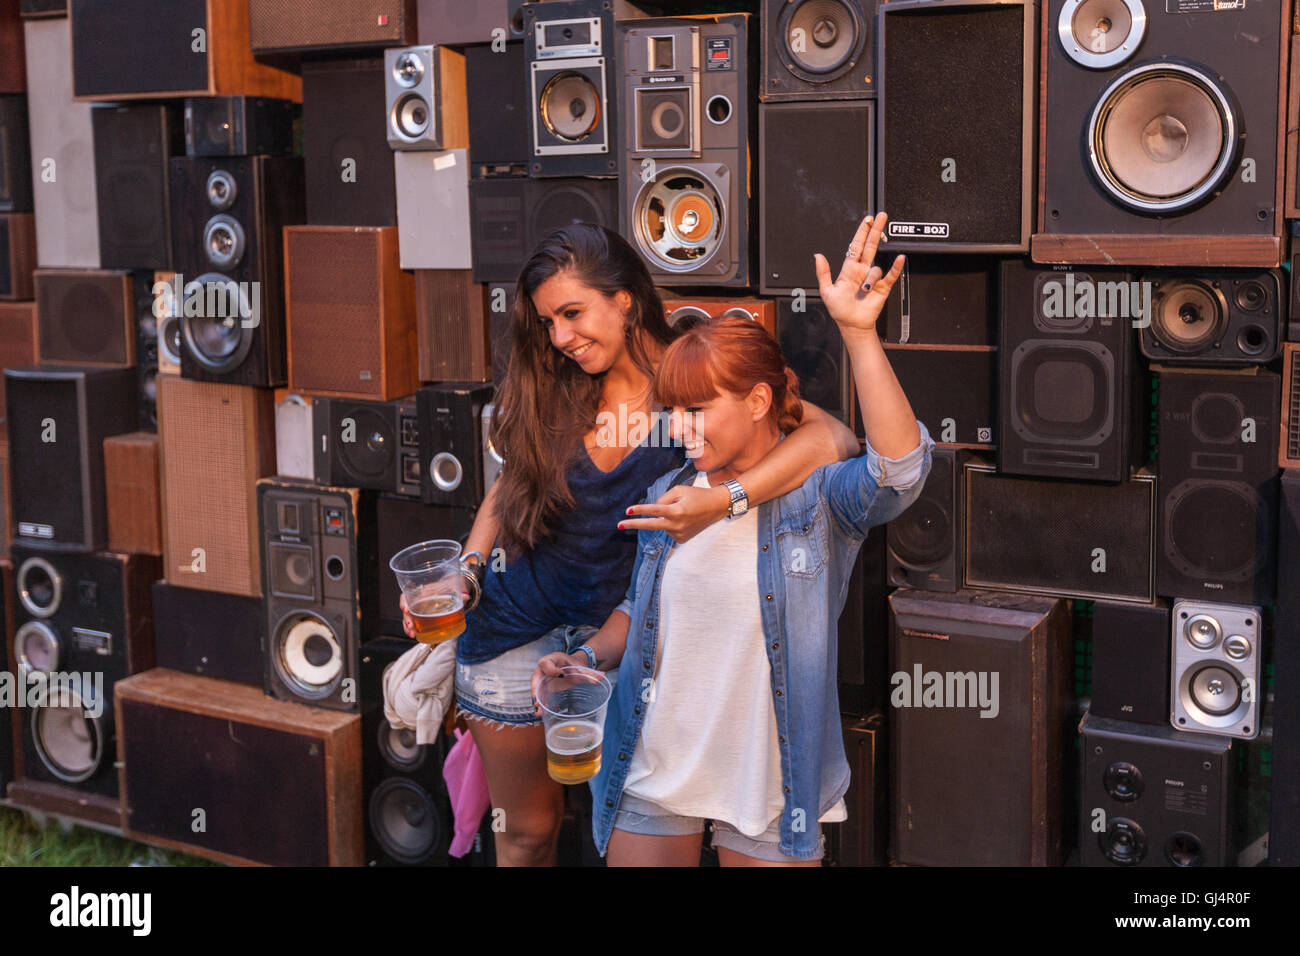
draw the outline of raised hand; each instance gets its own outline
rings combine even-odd
[[[864,218],[850,243],[837,278],[832,283],[830,266],[825,256],[815,253],[815,262],[821,297],[832,317],[843,330],[852,329],[873,331],[893,286],[903,269],[904,257],[898,255],[887,273],[873,263],[888,216],[882,212]]]

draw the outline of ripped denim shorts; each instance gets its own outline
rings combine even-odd
[[[594,634],[598,628],[586,625],[576,626],[568,625],[555,628],[532,642],[505,652],[485,662],[470,664],[457,663],[455,685],[459,715],[469,719],[514,726],[532,726],[541,724],[541,719],[536,713],[531,694],[531,679],[539,660],[548,654],[559,652],[572,653]],[[616,672],[609,672],[608,676],[612,684],[616,679]]]

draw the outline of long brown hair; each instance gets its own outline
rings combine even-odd
[[[519,273],[511,309],[511,355],[506,376],[498,393],[490,438],[507,461],[500,478],[496,509],[502,541],[509,555],[530,548],[553,533],[556,520],[576,504],[567,481],[567,467],[582,445],[582,436],[595,426],[605,374],[589,375],[555,348],[531,298],[545,280],[564,272],[608,298],[625,289],[631,296],[625,343],[631,360],[648,378],[654,375],[653,342],[666,347],[675,337],[665,318],[662,301],[638,253],[617,233],[592,223],[577,223],[556,231],[538,245]]]

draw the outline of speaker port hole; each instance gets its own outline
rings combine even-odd
[[[721,125],[731,118],[732,106],[726,96],[716,95],[709,100],[706,109],[710,121],[716,125]]]
[[[330,556],[325,563],[325,570],[327,575],[331,580],[338,581],[344,576],[345,570],[345,565],[341,557],[335,556]]]
[[[1257,326],[1248,326],[1240,332],[1238,339],[1238,345],[1242,352],[1252,355],[1260,354],[1264,349],[1266,341],[1266,336],[1263,329]]]

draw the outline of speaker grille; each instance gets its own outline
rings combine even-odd
[[[486,381],[491,379],[491,363],[485,287],[474,283],[470,270],[415,270],[419,352],[419,376],[422,381]]]
[[[35,277],[39,323],[39,361],[44,362],[128,366],[135,364],[135,327],[132,276],[125,272],[93,272],[36,270]]]
[[[1283,373],[1284,379],[1285,399],[1283,405],[1284,424],[1283,439],[1284,445],[1280,463],[1281,467],[1300,467],[1300,346],[1288,343],[1285,347],[1285,353]]]
[[[18,368],[35,364],[36,354],[37,313],[35,302],[0,303],[0,368]],[[4,390],[0,388],[0,422],[5,416]]]
[[[72,68],[76,97],[203,92],[209,91],[209,52],[224,38],[208,35],[204,52],[195,51],[192,32],[197,29],[211,32],[215,24],[208,22],[208,0],[69,0],[69,14],[72,27]]]
[[[251,47],[254,52],[409,45],[417,42],[414,0],[297,0],[251,0],[249,7]]]

